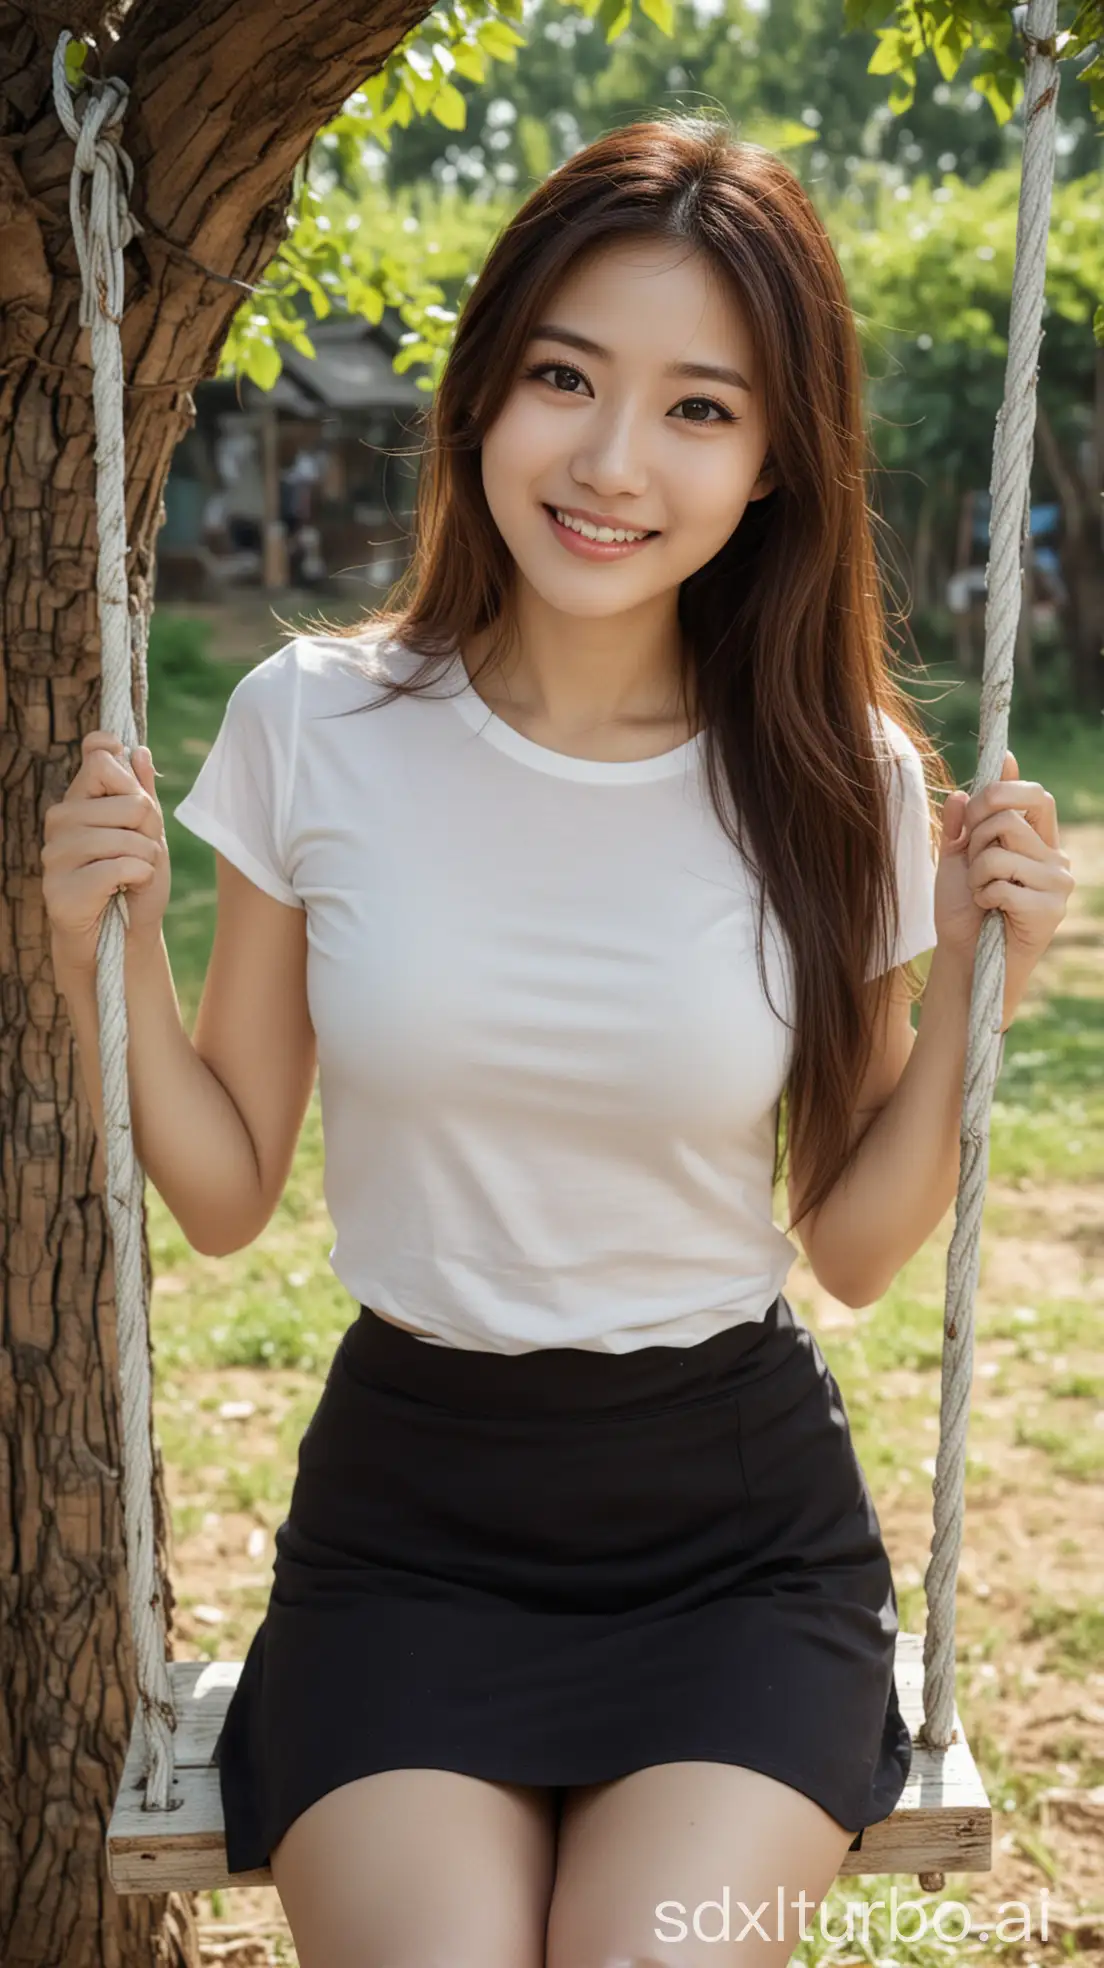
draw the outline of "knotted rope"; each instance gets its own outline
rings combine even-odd
[[[122,350],[119,329],[124,304],[123,249],[141,229],[129,210],[127,196],[134,170],[119,141],[129,91],[117,77],[87,84],[77,99],[66,81],[65,52],[72,36],[61,32],[52,64],[54,102],[60,121],[76,147],[70,183],[70,213],[82,284],[79,323],[91,330],[98,535],[97,592],[101,638],[102,683],[100,728],[115,733],[129,752],[145,740],[147,685],[145,654],[149,618],[136,613],[140,725],[133,710],[131,630],[127,568]],[[117,892],[104,912],[97,948],[97,992],[105,1138],[106,1200],[113,1247],[122,1414],[124,1530],[138,1691],[146,1743],[145,1809],[174,1809],[184,1800],[172,1800],[174,1708],[166,1659],[164,1614],[156,1576],[153,1507],[153,1425],[148,1316],[142,1261],[143,1173],[135,1155],[130,1121],[127,1067],[128,1041],[124,962],[128,912],[125,897]],[[81,190],[90,179],[89,212],[85,219]]]
[[[123,249],[141,229],[128,210],[133,167],[119,140],[129,89],[117,78],[87,79],[78,96],[67,83],[64,52],[73,37],[62,31],[53,60],[54,101],[59,118],[76,147],[70,187],[70,211],[82,281],[80,322],[91,330],[99,553],[97,575],[102,671],[101,728],[113,732],[129,750],[145,739],[148,615],[130,605],[127,582],[122,357],[119,329],[124,300]],[[142,1173],[134,1152],[129,1113],[124,957],[128,911],[123,894],[106,907],[96,955],[109,1226],[113,1242],[123,1428],[124,1518],[131,1613],[146,1756],[146,1810],[172,1809],[174,1712],[167,1667],[163,1610],[155,1573],[149,1320],[141,1258]],[[1028,523],[1037,358],[1040,344],[1047,231],[1052,190],[1057,73],[1054,35],[1058,0],[1030,0],[1026,28],[1025,135],[1004,401],[997,419],[991,488],[991,538],[977,772],[972,791],[1001,778],[1021,593],[1021,550]],[[973,1309],[988,1158],[989,1113],[1000,1060],[1005,963],[1003,914],[987,911],[979,936],[970,1007],[961,1132],[961,1176],[948,1264],[932,1556],[925,1577],[924,1722],[917,1740],[944,1749],[953,1739],[955,1586],[962,1538],[966,1432],[972,1380]],[[92,180],[87,221],[82,206],[83,180]],[[132,707],[133,676],[138,686],[138,720]],[[132,664],[132,628],[139,660]]]

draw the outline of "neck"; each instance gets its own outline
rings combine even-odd
[[[674,598],[660,615],[654,607],[605,617],[581,617],[558,611],[526,589],[512,612],[469,640],[463,652],[469,676],[477,671],[476,688],[488,706],[534,736],[538,730],[564,738],[633,732],[647,735],[684,726],[687,737],[697,728],[692,669],[686,679],[687,706],[680,697],[680,653],[683,641]],[[485,670],[480,667],[490,651],[497,651]]]

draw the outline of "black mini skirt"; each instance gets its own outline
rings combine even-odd
[[[216,1749],[230,1873],[261,1868],[291,1823],[320,1797],[356,1778],[393,1768],[432,1767],[494,1781],[564,1788],[616,1779],[645,1766],[692,1759],[744,1765],[796,1788],[855,1834],[893,1812],[907,1780],[912,1752],[893,1677],[898,1608],[887,1554],[840,1393],[815,1339],[781,1293],[761,1321],[739,1323],[689,1348],[654,1345],[619,1355],[561,1347],[511,1355],[429,1344],[364,1307],[337,1347],[319,1404],[302,1439],[287,1519],[278,1527],[270,1599],[233,1692]]]

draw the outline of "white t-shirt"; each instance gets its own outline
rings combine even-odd
[[[461,1348],[517,1353],[557,1345],[620,1353],[648,1344],[692,1345],[735,1323],[761,1319],[782,1289],[799,1249],[772,1221],[771,1171],[777,1107],[791,1057],[792,1035],[763,996],[755,959],[755,889],[709,804],[701,737],[654,758],[626,763],[575,759],[531,741],[486,709],[458,658],[427,694],[347,717],[326,717],[383,694],[362,667],[371,651],[409,677],[417,659],[371,630],[353,642],[301,635],[255,667],[235,686],[213,747],[175,817],[274,897],[307,913],[309,1007],[318,1043],[325,1200],[336,1232],[329,1263],[354,1299]],[[934,860],[920,757],[900,726],[883,722],[901,771],[887,760],[902,918],[894,965],[934,946]],[[768,909],[765,952],[773,1002],[790,1019],[792,974]]]

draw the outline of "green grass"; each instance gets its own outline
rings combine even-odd
[[[1104,732],[1100,718],[1080,716],[1068,708],[1072,701],[1068,660],[1061,651],[1049,651],[1036,677],[1034,702],[1023,678],[1016,677],[1009,721],[1008,747],[1015,755],[1021,778],[1039,781],[1054,795],[1059,821],[1104,821]],[[932,636],[916,628],[917,641],[926,658],[922,672],[899,663],[895,672],[915,697],[928,729],[959,786],[969,787],[977,768],[981,680],[963,677],[954,662],[942,653],[946,644],[937,624]]]

